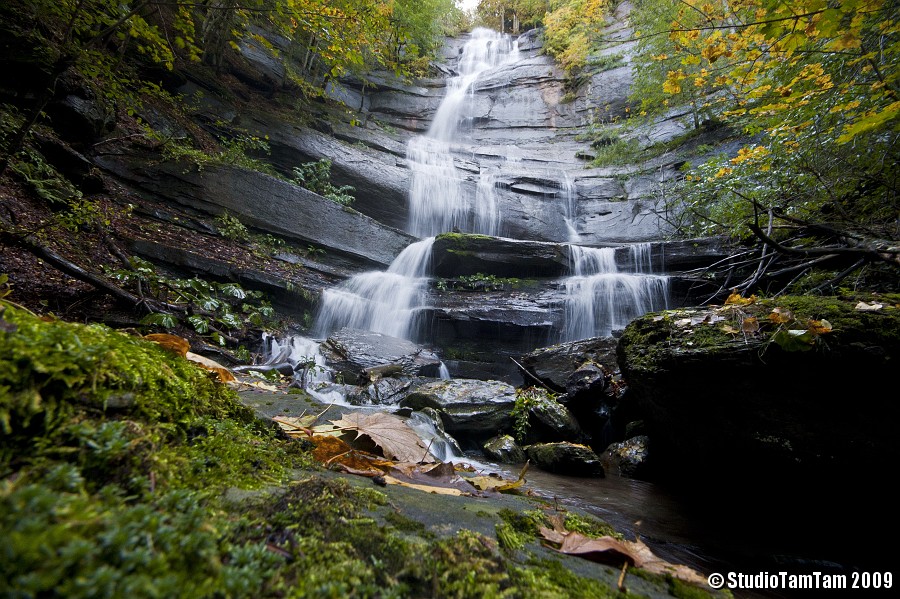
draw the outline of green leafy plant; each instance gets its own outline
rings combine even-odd
[[[446,291],[448,285],[456,290],[469,291],[499,291],[504,289],[517,287],[521,284],[521,280],[516,278],[502,278],[492,274],[477,273],[472,275],[466,275],[450,280],[440,280],[436,285]]]
[[[533,387],[521,388],[516,390],[516,397],[511,414],[513,421],[514,436],[517,442],[524,442],[530,428],[529,416],[532,408],[536,405],[540,398],[538,390]]]
[[[228,239],[236,241],[246,241],[251,237],[246,226],[242,224],[238,218],[231,214],[227,210],[215,218],[215,223],[218,230],[221,235]]]
[[[301,164],[293,169],[294,176],[293,180],[296,184],[345,206],[349,205],[356,199],[350,194],[355,188],[349,185],[337,187],[330,182],[332,161],[328,159],[320,159],[319,161]]]
[[[170,329],[180,324],[185,324],[201,334],[209,334],[213,341],[221,345],[226,344],[227,338],[223,332],[250,327],[262,328],[276,316],[274,310],[261,292],[244,289],[236,283],[222,283],[202,280],[198,278],[184,279],[171,278],[157,273],[151,263],[133,256],[129,261],[129,269],[106,269],[107,274],[124,286],[134,287],[142,296],[151,296],[157,301],[173,309],[151,313],[142,320],[142,324]]]

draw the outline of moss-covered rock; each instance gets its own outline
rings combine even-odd
[[[773,474],[815,476],[845,467],[857,472],[878,472],[883,462],[897,458],[900,447],[894,426],[900,410],[891,392],[900,358],[900,296],[864,296],[836,297],[735,298],[724,306],[669,311],[644,316],[629,324],[618,344],[619,363],[631,395],[643,412],[658,456],[680,467],[701,459],[705,467],[764,468]]]
[[[603,477],[605,473],[598,456],[587,446],[575,443],[565,442],[558,442],[554,443],[539,443],[528,446],[526,450],[528,456],[538,467],[549,472],[574,476]]]

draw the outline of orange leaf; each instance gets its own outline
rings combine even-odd
[[[793,315],[791,311],[784,308],[776,307],[771,312],[768,317],[770,321],[776,324],[780,324],[788,322],[793,320]]]
[[[185,339],[181,337],[169,334],[159,333],[144,335],[144,338],[155,342],[165,348],[183,357],[185,357],[190,348],[190,343]]]
[[[724,305],[747,305],[752,303],[756,301],[756,296],[752,295],[748,298],[743,298],[740,294],[736,292],[732,292],[726,300]]]

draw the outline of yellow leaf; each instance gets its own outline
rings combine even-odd
[[[740,294],[736,292],[732,292],[726,300],[724,305],[748,305],[754,303],[757,299],[755,295],[752,295],[748,298],[743,298]]]
[[[780,324],[788,322],[793,320],[793,315],[791,311],[784,308],[776,307],[771,312],[768,317],[770,321],[776,324]]]

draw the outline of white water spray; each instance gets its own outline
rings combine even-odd
[[[448,80],[446,93],[426,134],[411,139],[406,150],[411,176],[411,184],[409,192],[409,232],[420,237],[433,236],[456,229],[491,235],[498,235],[500,222],[494,181],[479,181],[474,194],[462,184],[466,176],[455,164],[453,145],[462,142],[472,123],[471,109],[474,85],[479,76],[491,69],[518,59],[518,46],[512,38],[484,28],[476,28],[463,48],[458,65],[458,75]]]
[[[416,318],[425,306],[429,267],[434,238],[430,237],[410,245],[399,254],[386,271],[372,271],[356,275],[337,286],[324,291],[320,310],[314,328],[318,336],[324,337],[334,331],[344,327],[366,330],[405,339],[411,339],[415,332]]]
[[[652,274],[650,258],[650,244],[636,244],[629,247],[630,259],[634,272],[628,273],[619,272],[616,262],[616,248],[593,248],[570,245],[570,259],[574,275],[565,280],[565,320],[562,336],[562,341],[572,341],[594,337],[611,336],[614,331],[623,329],[630,321],[648,312],[666,309],[668,302],[668,277]]]

